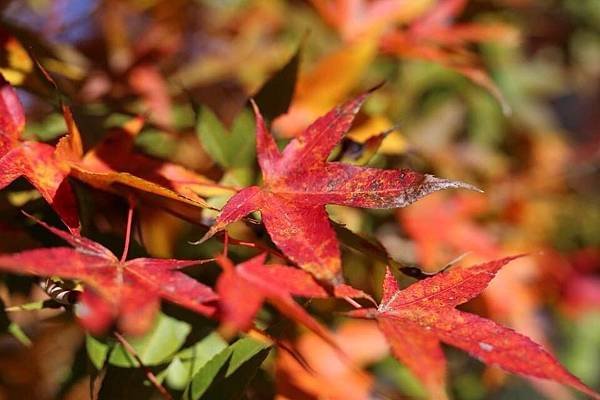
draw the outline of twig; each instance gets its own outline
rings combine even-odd
[[[229,237],[228,233],[225,230],[224,235],[224,239],[223,243],[224,245],[223,252],[223,256],[227,258],[228,256]]]
[[[285,255],[278,251],[260,243],[249,242],[236,239],[229,237],[228,239],[230,244],[243,246],[246,247],[253,248],[270,253],[270,254],[278,257],[284,259],[288,259]],[[215,237],[219,238],[219,234]]]
[[[316,375],[317,373],[314,369],[302,355],[295,349],[289,344],[275,337],[264,330],[257,327],[253,327],[248,331],[249,336],[255,336],[262,340],[269,341],[273,343],[277,347],[287,352],[291,356],[306,370],[311,374]]]
[[[131,344],[118,332],[114,332],[115,337],[123,347],[137,362],[140,366],[145,372],[147,378],[160,393],[164,399],[169,400],[173,400],[173,398],[158,380],[156,376],[148,367],[144,365],[141,359]]]

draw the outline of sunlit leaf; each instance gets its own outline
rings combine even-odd
[[[263,176],[263,187],[254,186],[243,189],[230,199],[207,234],[205,239],[252,212],[261,211],[262,220],[274,243],[294,262],[320,280],[336,284],[343,282],[339,246],[325,209],[326,203],[365,208],[396,208],[406,206],[435,191],[451,188],[477,189],[465,183],[441,179],[410,170],[387,170],[362,167],[327,161],[329,154],[348,130],[367,95],[363,94],[351,101],[345,103],[315,121],[298,137],[292,140],[281,153],[268,131],[260,114],[256,108],[257,130],[257,152]]]

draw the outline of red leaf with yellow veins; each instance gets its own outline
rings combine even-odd
[[[77,233],[79,229],[78,209],[74,194],[66,178],[68,171],[54,156],[54,148],[48,144],[30,141],[20,141],[25,125],[25,117],[23,108],[17,96],[16,92],[0,74],[0,190],[21,176],[28,180],[54,209],[73,233]]]
[[[123,333],[140,334],[150,328],[159,309],[161,298],[208,316],[214,314],[214,307],[210,303],[217,299],[217,295],[208,287],[179,271],[181,268],[202,263],[197,260],[186,260],[139,258],[127,261],[121,261],[109,250],[94,241],[56,229],[38,221],[43,226],[69,243],[72,247],[41,248],[13,254],[0,255],[0,269],[13,273],[46,276],[59,276],[64,278],[80,280],[86,285],[77,308],[77,314],[86,328],[95,333],[100,333],[106,330],[115,319]]]
[[[433,398],[447,398],[444,391],[446,363],[440,346],[441,342],[460,348],[487,364],[494,364],[510,372],[533,377],[553,380],[577,389],[599,400],[599,395],[560,365],[556,359],[539,345],[527,337],[487,319],[455,309],[457,305],[463,304],[480,294],[503,266],[517,257],[510,257],[467,268],[457,267],[416,283],[403,290],[400,289],[389,268],[384,279],[382,300],[378,308],[361,309],[350,312],[350,316],[377,319],[380,328],[390,343],[394,356],[407,365],[426,387]]]
[[[303,133],[292,140],[281,153],[273,138],[268,132],[263,119],[255,105],[255,111],[257,123],[257,152],[264,183],[262,187],[253,186],[242,190],[230,199],[203,240],[205,240],[231,223],[254,211],[261,211],[262,220],[274,243],[285,253],[288,258],[321,281],[339,285],[342,281],[340,252],[337,240],[325,209],[326,203],[365,208],[392,208],[403,207],[434,191],[450,188],[477,189],[465,183],[441,179],[409,170],[387,170],[363,167],[334,162],[327,162],[327,157],[349,129],[367,94],[363,94],[331,111],[311,124]]]
[[[223,270],[216,287],[219,295],[220,318],[226,329],[235,330],[246,330],[250,328],[254,317],[264,301],[268,301],[284,314],[305,326],[326,340],[332,343],[329,333],[303,308],[294,300],[293,296],[313,298],[326,298],[331,296],[310,274],[297,268],[281,265],[264,265],[265,253],[235,266],[225,256],[217,259]],[[344,297],[365,298],[372,302],[371,297],[361,291],[346,285],[338,285],[331,294],[336,297]]]

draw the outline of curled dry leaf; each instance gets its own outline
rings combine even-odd
[[[294,262],[320,280],[335,285],[343,282],[338,242],[325,209],[326,203],[365,208],[394,208],[406,206],[428,194],[440,190],[451,188],[477,189],[465,183],[447,180],[405,169],[384,170],[327,161],[327,157],[349,129],[367,93],[337,107],[311,124],[301,135],[294,139],[280,152],[273,138],[268,132],[259,110],[255,107],[257,126],[257,151],[259,164],[263,174],[263,187],[254,186],[243,189],[231,198],[218,216],[215,223],[201,241],[205,240],[232,223],[255,211],[261,211],[262,220],[274,243]]]

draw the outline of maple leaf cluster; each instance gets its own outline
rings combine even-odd
[[[257,105],[253,104],[256,121],[256,152],[263,179],[261,186],[251,186],[238,191],[229,199],[200,243],[253,212],[260,212],[261,221],[274,244],[292,265],[267,264],[267,253],[262,254],[236,265],[224,254],[215,259],[222,270],[213,288],[187,275],[181,269],[213,261],[145,258],[126,259],[134,205],[145,203],[160,207],[186,219],[195,219],[208,205],[200,195],[203,187],[219,188],[218,184],[182,167],[134,153],[132,140],[140,128],[141,120],[134,120],[84,154],[80,133],[68,107],[62,107],[69,132],[55,148],[48,144],[20,140],[26,118],[15,91],[6,81],[2,81],[0,91],[0,187],[4,187],[21,175],[25,177],[55,210],[69,229],[69,233],[36,221],[71,246],[34,249],[0,256],[0,268],[7,272],[40,276],[56,276],[81,282],[84,287],[74,311],[87,330],[99,334],[113,327],[124,333],[138,335],[150,329],[163,299],[220,322],[223,332],[230,334],[254,330],[254,319],[266,300],[283,315],[303,325],[343,354],[334,337],[295,297],[344,299],[357,308],[345,314],[348,318],[374,319],[390,345],[394,356],[408,367],[423,383],[433,399],[445,398],[446,364],[440,341],[462,349],[485,363],[494,364],[514,373],[553,380],[573,387],[596,398],[600,396],[561,366],[551,354],[528,338],[487,319],[455,309],[480,294],[503,266],[514,258],[510,257],[466,268],[455,267],[401,289],[388,267],[383,284],[383,295],[379,304],[369,295],[344,283],[339,243],[325,207],[329,204],[375,209],[404,207],[433,192],[451,188],[478,190],[469,184],[439,178],[407,169],[381,169],[328,161],[328,157],[349,129],[368,92],[335,108],[313,122],[281,150],[269,131]],[[124,253],[120,259],[104,246],[80,235],[77,203],[67,177],[72,177],[98,189],[121,195],[131,202]]]

